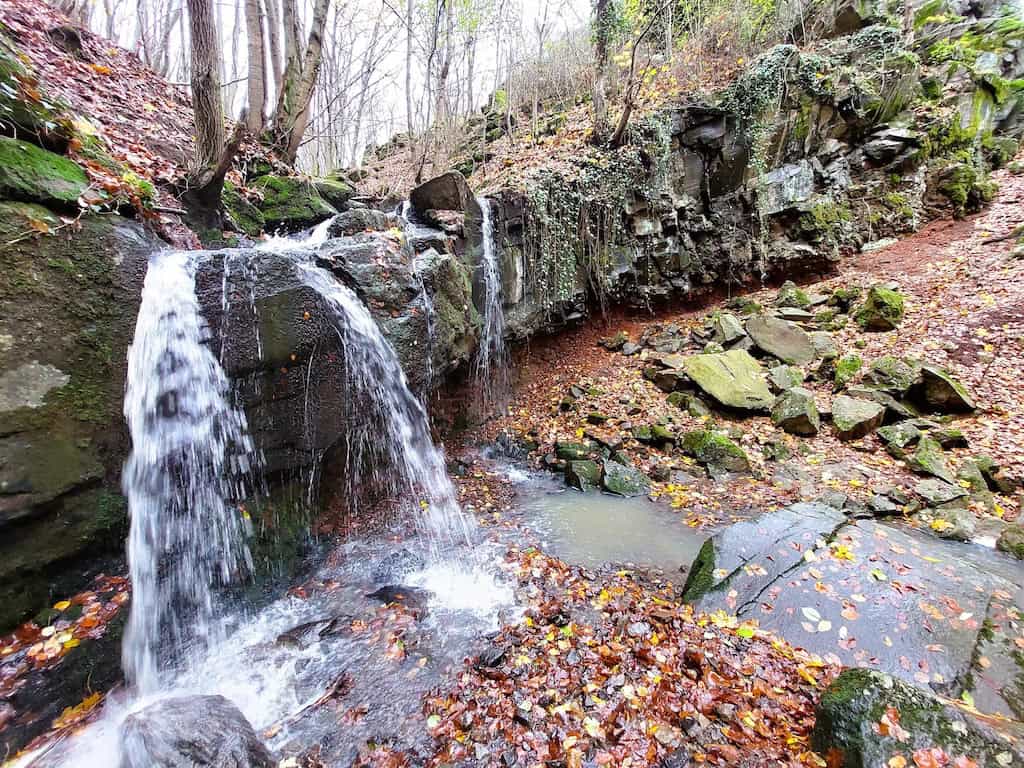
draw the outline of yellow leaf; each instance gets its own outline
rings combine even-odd
[[[59,611],[63,611],[70,607],[71,603],[67,600],[63,600],[58,602],[54,604],[53,609]]]

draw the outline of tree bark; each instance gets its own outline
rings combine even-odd
[[[323,33],[331,0],[316,0],[309,38],[303,56],[297,51],[288,56],[278,98],[272,131],[274,148],[286,163],[294,163],[308,122],[310,101],[322,60]],[[286,44],[289,34],[288,27],[290,23],[294,31],[297,20],[294,0],[285,0],[285,29]],[[289,46],[294,48],[294,40]]]
[[[193,184],[204,188],[210,181],[215,167],[220,163],[225,143],[224,120],[220,89],[219,67],[220,53],[211,0],[187,0],[190,23],[191,49],[191,75],[190,79],[195,120],[196,135],[194,165],[191,174]]]
[[[278,0],[263,0],[266,12],[266,21],[267,47],[269,51],[269,59],[270,71],[268,82],[276,91],[280,86],[280,79],[283,72],[281,42],[281,14]],[[270,97],[270,89],[268,88],[266,97]]]
[[[412,82],[413,38],[413,21],[415,5],[415,0],[407,0],[406,7],[406,40],[405,63],[405,88],[406,110],[406,121],[411,147],[412,143],[411,139],[414,133],[414,124]]]
[[[263,129],[267,87],[266,48],[262,22],[260,0],[245,0],[245,16],[248,45],[248,73],[247,84],[248,128],[254,134],[260,133]],[[268,4],[274,1],[268,0]]]
[[[607,112],[606,79],[614,16],[614,0],[595,0],[594,30],[595,52],[595,76],[592,88],[592,95],[594,130],[594,137],[600,142],[607,133]]]

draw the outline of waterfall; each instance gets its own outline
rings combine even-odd
[[[469,543],[475,524],[459,507],[453,485],[447,475],[443,456],[432,441],[427,414],[421,402],[410,390],[396,353],[383,335],[366,307],[351,289],[336,280],[331,273],[308,262],[296,262],[305,283],[323,297],[331,312],[331,321],[341,343],[349,399],[346,478],[350,489],[350,499],[355,499],[362,487],[384,488],[392,497],[416,500],[420,508],[416,515],[433,555],[438,556],[450,546]]]
[[[192,646],[207,646],[219,639],[214,612],[213,586],[230,581],[252,567],[244,538],[246,525],[242,510],[232,502],[245,496],[242,480],[253,468],[254,454],[244,414],[230,403],[228,378],[207,344],[209,334],[195,294],[194,265],[188,253],[166,253],[152,258],[146,275],[134,339],[128,354],[128,382],[123,408],[132,439],[132,451],[126,463],[122,481],[132,518],[128,546],[133,597],[122,657],[126,678],[140,694],[159,690],[161,672]]]
[[[504,339],[505,325],[502,296],[500,269],[496,253],[490,207],[487,199],[481,196],[476,199],[482,212],[481,227],[481,260],[480,267],[483,290],[483,326],[475,366],[475,375],[485,406],[504,410],[508,393],[508,355]]]

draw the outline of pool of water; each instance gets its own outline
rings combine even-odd
[[[568,488],[558,480],[545,475],[530,475],[514,469],[508,476],[516,483],[517,495],[513,510],[525,528],[534,534],[543,550],[568,562],[594,568],[606,565],[644,568],[659,572],[668,580],[682,585],[686,578],[686,571],[711,531],[691,529],[676,515],[645,497],[624,498],[595,491],[583,492]]]

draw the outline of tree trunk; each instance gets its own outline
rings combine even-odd
[[[415,0],[407,0],[406,9],[406,40],[405,63],[405,89],[407,128],[410,140],[410,148],[412,145],[411,139],[414,133],[414,125],[412,81],[413,37],[413,21],[415,5]]]
[[[280,79],[283,72],[281,42],[281,14],[278,0],[264,0],[266,15],[267,46],[269,50],[270,74],[268,81],[276,91],[280,86]],[[269,98],[269,87],[267,94]]]
[[[606,78],[614,18],[614,7],[613,0],[596,0],[595,5],[594,33],[595,49],[595,75],[592,91],[594,134],[595,140],[603,140],[607,133],[607,121]]]
[[[248,45],[248,74],[247,83],[248,129],[256,135],[262,131],[267,90],[267,75],[265,54],[266,48],[261,15],[260,0],[245,0],[245,16]],[[269,6],[274,0],[268,0]]]
[[[331,0],[316,0],[309,39],[302,59],[297,52],[288,58],[278,97],[273,128],[273,145],[283,160],[290,164],[294,162],[309,120],[309,105],[321,63],[322,55],[323,33]],[[286,43],[289,35],[288,24],[297,25],[294,0],[285,0],[286,18]]]
[[[195,158],[191,176],[202,187],[209,181],[208,176],[220,160],[225,141],[223,110],[221,100],[219,70],[220,53],[211,0],[187,0],[190,22],[191,50],[191,86],[196,128]]]
[[[454,29],[454,0],[440,0],[444,3],[445,11],[445,36],[442,60],[437,82],[437,99],[435,111],[436,117],[440,123],[444,123],[449,116],[448,79],[451,67]]]

